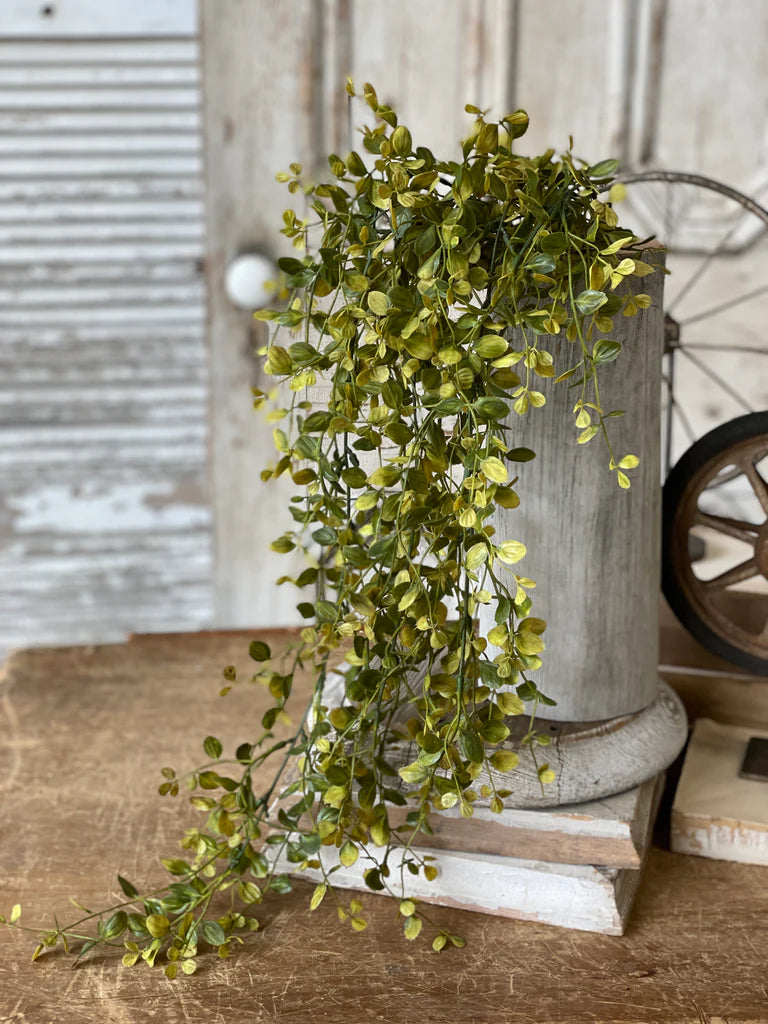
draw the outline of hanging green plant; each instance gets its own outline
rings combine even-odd
[[[265,351],[265,370],[277,380],[279,407],[270,411],[279,458],[263,479],[290,475],[299,492],[290,501],[294,527],[271,544],[276,552],[306,551],[310,563],[298,577],[278,580],[307,594],[297,607],[308,623],[289,656],[254,641],[249,651],[274,702],[262,718],[263,735],[223,761],[220,740],[209,736],[203,745],[210,763],[180,779],[166,767],[160,793],[176,796],[186,784],[206,823],[183,838],[184,858],[162,861],[174,882],[148,894],[119,877],[125,901],[43,933],[36,953],[78,939],[80,956],[96,945],[124,945],[123,964],[163,959],[167,976],[193,972],[201,942],[226,955],[241,933],[259,927],[251,909],[269,893],[290,891],[289,873],[309,869],[320,874],[309,908],[335,893],[340,917],[357,930],[367,927],[361,900],[341,900],[333,876],[365,857],[364,884],[399,897],[405,938],[416,939],[428,915],[408,894],[408,874],[434,879],[438,872],[416,845],[435,811],[456,806],[469,817],[477,800],[499,813],[512,790],[518,757],[533,757],[543,786],[553,779],[534,720],[539,705],[553,703],[534,682],[544,648],[544,622],[531,614],[533,581],[516,568],[526,555],[525,538],[495,536],[493,509],[517,507],[516,467],[536,454],[515,444],[514,420],[545,405],[547,383],[572,389],[575,442],[583,446],[600,434],[619,487],[628,488],[637,457],[612,451],[608,424],[620,412],[606,407],[599,385],[600,368],[620,356],[620,344],[610,338],[614,316],[633,316],[651,300],[624,287],[625,278],[652,273],[652,266],[624,252],[635,237],[619,226],[611,205],[601,200],[618,165],[610,159],[591,166],[551,150],[533,159],[515,152],[529,119],[521,109],[494,123],[473,106],[474,124],[457,160],[441,160],[420,145],[367,84],[363,96],[379,123],[361,131],[364,155],[329,156],[333,181],[305,185],[298,164],[279,178],[306,201],[306,210],[285,212],[283,229],[298,255],[278,261],[290,292],[285,307],[256,314],[276,327]],[[296,669],[308,665],[315,680],[312,703],[289,739],[276,740],[271,730],[285,712]],[[269,758],[280,765],[267,792],[257,792],[252,775]],[[481,636],[475,618],[479,604],[495,608],[495,627]],[[530,723],[516,749],[510,741],[511,720],[527,712]],[[233,888],[243,909],[221,913],[214,897]],[[434,926],[433,948],[463,940]],[[322,386],[327,396],[321,408],[307,399],[307,389]],[[294,765],[289,783],[276,781],[289,761]],[[239,680],[229,668],[223,693]],[[7,923],[20,925],[16,907]],[[257,390],[257,408],[269,398]]]

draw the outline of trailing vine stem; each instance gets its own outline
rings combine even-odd
[[[329,157],[332,181],[305,184],[299,164],[277,176],[309,206],[304,217],[286,210],[283,230],[297,254],[280,260],[285,304],[256,314],[275,326],[262,354],[276,389],[253,394],[274,425],[277,461],[261,473],[264,481],[289,475],[298,491],[289,504],[293,525],[271,544],[276,553],[305,552],[309,565],[277,581],[307,594],[297,606],[306,623],[292,652],[274,652],[260,639],[250,644],[254,675],[271,697],[258,742],[241,744],[227,760],[217,737],[205,738],[206,764],[182,777],[165,767],[160,792],[173,798],[186,786],[205,823],[188,831],[180,844],[187,855],[162,862],[174,881],[144,893],[118,875],[125,899],[65,926],[42,930],[35,955],[77,938],[80,956],[97,945],[124,944],[124,965],[162,960],[168,977],[194,973],[199,944],[215,947],[221,957],[259,923],[252,910],[269,894],[290,892],[292,874],[306,872],[317,881],[309,903],[313,911],[333,892],[339,918],[358,931],[368,927],[362,899],[342,899],[336,883],[339,871],[357,871],[360,885],[395,896],[405,938],[413,941],[430,924],[434,950],[464,942],[435,923],[409,893],[409,879],[439,875],[429,848],[432,815],[455,806],[468,818],[478,802],[499,813],[514,789],[518,761],[526,757],[544,786],[555,776],[536,752],[550,741],[534,726],[537,711],[553,703],[534,681],[544,650],[544,620],[531,615],[534,581],[516,569],[527,553],[523,540],[495,536],[494,511],[518,507],[517,470],[537,453],[515,445],[515,423],[546,404],[546,389],[569,382],[579,395],[573,410],[578,445],[601,434],[620,488],[628,488],[637,457],[613,453],[607,422],[619,412],[603,407],[598,377],[622,348],[610,335],[615,315],[633,316],[651,301],[624,289],[626,279],[654,272],[635,249],[604,194],[618,166],[611,160],[578,165],[570,153],[525,157],[516,152],[529,120],[521,109],[494,122],[472,105],[473,126],[456,159],[437,159],[366,84],[361,97],[377,116],[376,126],[362,128],[363,151]],[[313,697],[288,740],[275,736],[299,671],[313,678]],[[254,789],[253,773],[282,754],[281,764],[263,793]],[[483,605],[493,608],[494,626],[482,636],[476,612]],[[241,681],[228,666],[222,694]],[[20,928],[20,908],[14,907],[5,922]],[[528,713],[528,728],[513,732],[518,717]],[[96,934],[85,938],[81,926],[96,921]],[[229,910],[213,903],[229,890]]]

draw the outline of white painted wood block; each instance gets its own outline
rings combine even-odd
[[[617,935],[623,934],[625,921],[640,880],[641,871],[580,865],[565,865],[488,855],[443,851],[431,851],[439,875],[435,882],[406,874],[408,896],[427,903],[581,930]],[[363,889],[362,868],[349,868],[332,875],[334,885],[344,888]],[[323,852],[321,856],[326,872],[338,862],[335,854]],[[392,875],[399,875],[400,859],[396,853],[389,861]],[[303,872],[319,882],[322,878],[321,872]]]
[[[768,865],[768,783],[740,778],[739,772],[748,741],[753,736],[768,737],[768,732],[720,724],[708,719],[697,719],[672,809],[672,849],[677,852],[744,863]]]

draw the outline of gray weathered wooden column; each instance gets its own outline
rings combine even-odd
[[[576,445],[573,410],[581,389],[545,381],[546,405],[521,417],[513,413],[507,421],[509,447],[526,446],[538,452],[534,460],[519,465],[519,508],[495,512],[497,538],[521,540],[530,552],[515,570],[536,580],[532,614],[547,620],[543,665],[533,676],[542,691],[557,701],[556,707],[539,709],[549,722],[564,723],[554,759],[562,778],[556,792],[538,795],[535,787],[526,803],[547,803],[595,797],[629,787],[669,765],[685,740],[685,715],[676,697],[658,681],[658,624],[661,506],[660,469],[660,406],[663,333],[663,273],[626,282],[652,296],[652,307],[631,318],[615,317],[613,337],[623,345],[617,361],[600,367],[599,384],[604,410],[624,410],[624,416],[608,419],[609,433],[617,460],[629,453],[640,457],[640,465],[630,473],[631,489],[621,491],[609,466],[609,454],[600,434],[585,445]],[[576,348],[562,339],[556,364],[560,372],[577,358]],[[481,622],[486,632],[493,624],[493,606],[483,608]],[[639,727],[643,741],[625,743]],[[652,260],[663,263],[663,253],[656,251]],[[592,723],[581,731],[578,723]]]

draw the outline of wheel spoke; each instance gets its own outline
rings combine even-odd
[[[683,346],[679,346],[678,350],[704,374],[708,377],[716,384],[738,404],[747,412],[752,412],[753,410],[744,397],[719,376],[708,366],[697,357],[693,355]]]
[[[693,521],[695,525],[709,528],[717,532],[754,545],[759,527],[746,521],[707,513],[697,509]]]
[[[679,321],[679,327],[684,327],[697,322],[708,319],[720,313],[754,299],[768,292],[768,284],[745,293],[738,297],[708,308]],[[725,350],[732,350],[731,345]]]
[[[743,468],[738,466],[732,466],[731,468],[721,472],[711,480],[707,482],[703,490],[707,491],[721,487],[744,474]]]
[[[734,567],[707,581],[701,581],[707,589],[723,589],[732,586],[761,574],[755,559],[754,557]]]
[[[674,310],[692,290],[704,274],[714,259],[723,253],[731,239],[739,227],[741,222],[740,218],[735,218],[717,245],[708,252],[701,263],[688,278],[669,305],[667,312],[671,315]]]
[[[745,456],[744,462],[740,462],[763,511],[768,517],[768,485],[759,472],[753,461],[753,455],[750,453]]]

